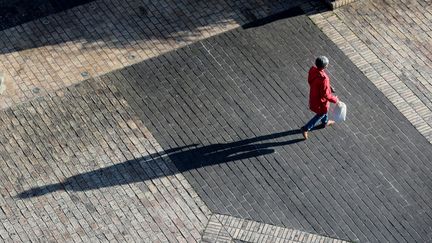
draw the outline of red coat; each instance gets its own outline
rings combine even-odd
[[[309,107],[312,111],[318,114],[324,114],[328,112],[329,106],[329,102],[337,103],[338,99],[336,96],[332,95],[331,91],[329,78],[324,69],[320,70],[314,66],[309,70],[308,81],[310,88]]]

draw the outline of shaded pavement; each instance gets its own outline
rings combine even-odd
[[[216,144],[204,146],[190,145],[173,149],[165,150],[162,155],[158,154],[153,154],[137,159],[77,175],[68,178],[62,182],[35,188],[22,192],[16,197],[21,198],[26,198],[40,196],[60,190],[82,191],[95,189],[150,180],[159,177],[164,177],[169,175],[163,173],[157,174],[150,173],[147,167],[157,167],[157,161],[159,156],[169,156],[171,160],[176,161],[176,166],[180,172],[205,166],[261,156],[274,152],[273,147],[281,146],[285,146],[302,141],[304,140],[300,138],[291,139],[290,136],[300,134],[301,130],[293,130],[249,139],[225,144]],[[266,140],[272,140],[283,136],[286,141],[278,142],[263,142]]]
[[[427,242],[432,240],[432,184],[431,145],[382,93],[307,16],[296,13],[286,18],[280,18],[239,28],[158,56],[61,90],[39,99],[1,111],[0,150],[1,161],[0,214],[0,237],[5,240],[18,241],[42,240],[65,241],[76,239],[83,241],[199,241],[210,220],[226,215],[230,219],[242,219],[351,241],[370,242]],[[302,142],[298,130],[312,115],[307,108],[308,86],[306,80],[307,71],[317,55],[328,55],[331,61],[329,73],[338,95],[348,106],[348,120],[331,128],[312,132],[309,140]]]
[[[316,56],[325,54],[331,61],[328,71],[338,96],[348,105],[348,120],[332,128],[313,132],[311,138],[305,142],[271,148],[275,151],[262,156],[250,157],[202,167],[198,166],[184,171],[185,176],[212,212],[239,217],[342,239],[364,242],[409,242],[430,240],[432,182],[430,178],[432,167],[428,158],[432,157],[431,145],[342,52],[305,16],[300,15],[271,22],[251,28],[237,29],[107,75],[101,79],[116,86],[137,114],[143,120],[164,150],[194,144],[210,145],[237,141],[301,127],[313,115],[307,108],[308,85],[305,77]],[[181,159],[173,156],[173,162],[178,165]]]

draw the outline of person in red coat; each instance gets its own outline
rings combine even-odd
[[[310,87],[309,104],[309,109],[317,114],[305,125],[301,128],[304,138],[308,140],[308,132],[320,121],[323,126],[329,126],[334,124],[335,121],[329,120],[328,116],[329,102],[335,103],[339,102],[338,97],[332,94],[332,89],[330,85],[330,81],[328,76],[325,70],[329,62],[328,58],[324,56],[319,56],[315,62],[315,66],[311,67],[308,74],[308,82]]]

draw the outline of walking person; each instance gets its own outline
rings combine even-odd
[[[305,125],[301,128],[303,135],[304,139],[308,139],[308,132],[319,122],[321,122],[321,125],[325,127],[333,125],[335,123],[333,120],[329,120],[328,115],[329,106],[330,106],[329,102],[338,103],[339,101],[338,97],[332,94],[333,89],[331,88],[330,83],[329,77],[325,71],[327,67],[329,62],[328,58],[324,56],[321,56],[315,59],[315,65],[310,68],[308,75],[308,82],[310,87],[309,104],[309,109],[317,114]]]

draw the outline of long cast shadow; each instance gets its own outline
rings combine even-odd
[[[62,182],[39,187],[32,188],[15,196],[22,199],[44,195],[53,192],[61,190],[76,191],[83,191],[112,186],[132,183],[156,178],[166,176],[171,174],[211,165],[261,156],[273,153],[275,147],[288,145],[305,140],[302,138],[297,138],[278,142],[269,140],[280,138],[286,136],[297,135],[302,132],[299,129],[266,135],[229,143],[223,143],[200,146],[196,144],[175,148],[167,150],[162,153],[153,154],[137,159],[131,160],[118,164],[73,176],[68,178]],[[176,167],[169,170],[162,170],[158,167],[160,163],[166,163],[163,156],[168,156],[174,163]]]

